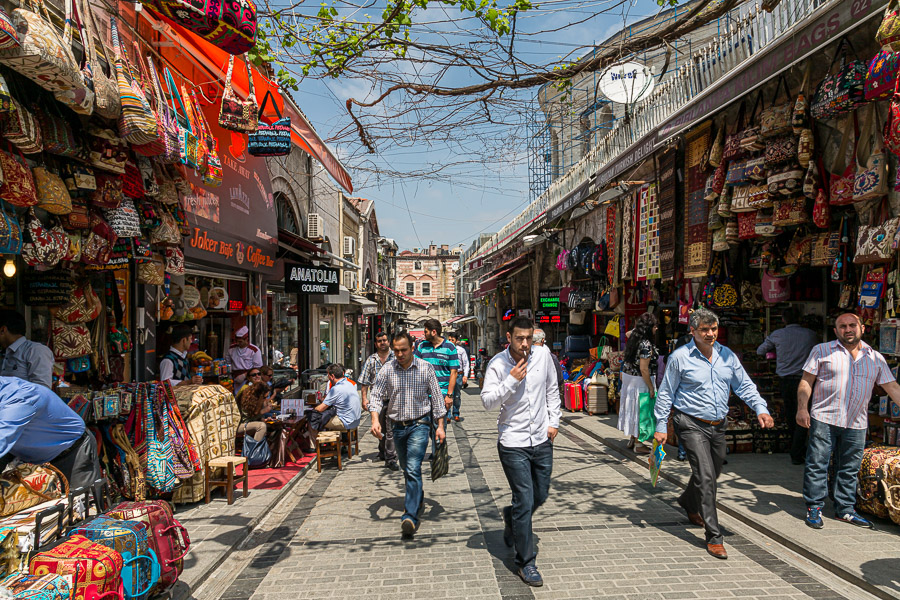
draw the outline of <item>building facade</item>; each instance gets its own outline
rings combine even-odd
[[[411,306],[406,321],[413,327],[419,326],[427,319],[434,318],[443,322],[454,316],[456,299],[456,275],[459,270],[460,248],[451,249],[447,244],[439,246],[432,244],[426,249],[403,250],[396,257],[398,291],[426,307]]]

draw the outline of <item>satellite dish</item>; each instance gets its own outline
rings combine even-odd
[[[612,102],[623,104],[633,104],[648,97],[654,89],[655,81],[650,67],[635,62],[627,62],[610,67],[601,75],[598,88]]]

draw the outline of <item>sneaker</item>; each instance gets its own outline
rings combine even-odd
[[[874,529],[874,524],[868,520],[862,517],[858,514],[854,512],[848,512],[843,515],[839,515],[834,518],[863,528]]]
[[[407,517],[402,519],[401,524],[401,529],[403,537],[409,538],[413,536],[417,528],[415,524],[412,519]]]
[[[687,457],[686,458],[686,453],[679,451],[677,455],[677,460],[681,462],[682,462],[686,461]]]
[[[809,527],[816,529],[821,529],[825,526],[821,517],[821,509],[813,507],[814,508],[808,508],[806,517],[805,522]]]
[[[504,531],[503,536],[505,545],[510,548],[514,546],[514,539],[511,522],[511,508],[507,506],[503,510]]]
[[[399,465],[397,461],[387,461],[385,465],[389,470],[394,471],[398,471],[399,469]]]
[[[542,577],[537,569],[534,565],[528,565],[518,570],[518,574],[524,583],[530,586],[537,587],[541,587],[543,583]]]

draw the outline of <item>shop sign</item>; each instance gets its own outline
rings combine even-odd
[[[377,313],[378,311],[378,306],[376,305],[366,305],[362,307],[362,314],[365,315],[372,315]]]
[[[306,264],[285,262],[285,289],[286,293],[310,294],[323,294],[330,295],[339,293],[339,270],[335,268]]]
[[[532,310],[530,309],[520,309],[518,312],[518,316],[530,319],[532,319]]]
[[[502,317],[502,321],[511,321],[516,315],[516,313],[514,309],[508,309],[503,313]]]
[[[558,311],[549,312],[539,311],[535,315],[535,322],[539,325],[559,324],[563,323],[563,318]]]
[[[615,103],[626,104],[632,104],[648,97],[653,92],[655,81],[651,69],[645,65],[632,62],[626,62],[608,68],[601,76],[598,83],[600,91],[610,100]]]
[[[210,263],[239,268],[243,270],[274,273],[277,247],[277,220],[272,189],[265,158],[251,156],[247,151],[247,135],[223,130],[218,125],[219,104],[213,103],[202,107],[213,134],[217,140],[223,173],[223,183],[217,187],[208,187],[193,170],[187,173],[192,192],[184,197],[184,210],[190,214],[191,236],[185,248],[185,257]]]
[[[560,293],[558,289],[556,290],[539,290],[539,305],[542,310],[551,310],[558,309],[560,305]]]

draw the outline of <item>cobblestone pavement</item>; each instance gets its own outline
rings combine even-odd
[[[546,584],[541,588],[526,587],[512,571],[513,552],[503,544],[500,507],[509,502],[509,490],[496,453],[496,414],[483,411],[475,391],[469,390],[463,401],[463,422],[454,424],[448,435],[452,460],[450,475],[431,483],[426,466],[426,505],[420,530],[412,541],[401,540],[399,518],[402,511],[403,475],[386,470],[376,459],[376,441],[370,435],[360,436],[360,453],[339,472],[332,458],[319,475],[313,471],[279,507],[249,544],[234,554],[194,595],[195,599],[254,600],[333,598],[500,598],[506,600],[553,598],[618,598],[629,599],[732,598],[855,600],[865,597],[800,564],[786,550],[723,517],[729,561],[722,561],[706,555],[702,530],[691,527],[675,503],[676,489],[666,482],[652,489],[647,473],[606,451],[605,447],[572,427],[563,426],[554,448],[554,471],[550,499],[534,517],[539,549],[537,563]]]

